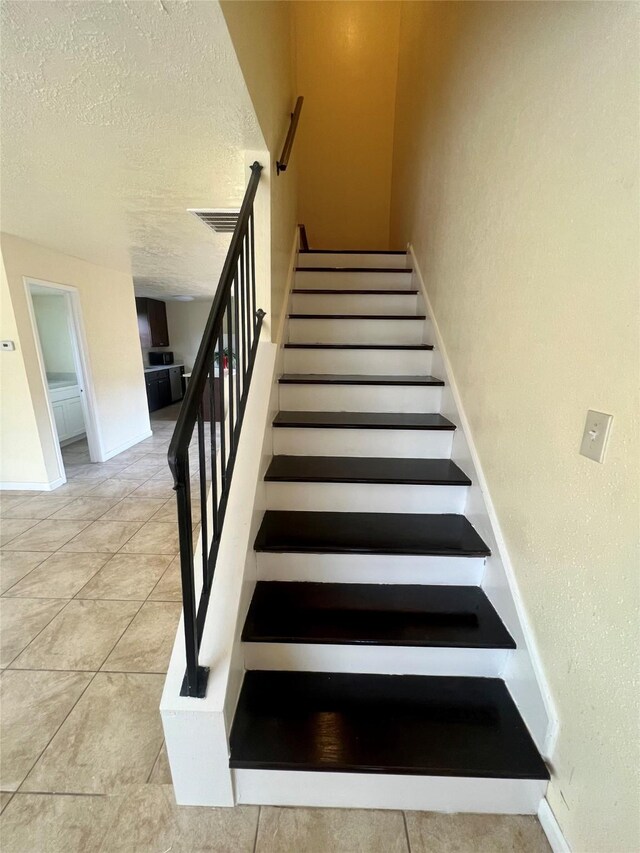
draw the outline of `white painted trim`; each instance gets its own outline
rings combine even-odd
[[[434,811],[450,813],[538,814],[539,805],[545,794],[547,782],[537,780],[401,775],[366,773],[352,773],[234,769],[233,774],[237,803],[242,804],[346,808],[365,808]]]
[[[136,445],[147,438],[152,437],[153,433],[152,429],[146,431],[133,438],[126,441],[112,449],[104,453],[102,461],[106,461],[132,447]]]
[[[571,849],[562,832],[559,824],[545,796],[541,802],[538,811],[538,818],[542,828],[546,836],[553,853],[571,853]]]
[[[483,504],[482,510],[486,516],[486,526],[491,532],[494,542],[488,542],[493,554],[499,558],[508,586],[508,591],[516,613],[522,638],[514,637],[519,647],[524,644],[512,657],[505,670],[503,677],[541,753],[548,758],[553,752],[558,729],[558,717],[526,611],[487,483],[446,348],[413,247],[409,244],[408,251],[411,258],[414,277],[422,293],[435,338],[434,343],[446,375],[445,379],[456,409],[457,437],[461,433],[466,443],[471,462],[475,471],[465,470],[478,486]],[[540,707],[546,715],[546,726],[541,725]],[[498,603],[491,599],[499,614],[504,618]],[[526,652],[526,661],[522,660],[522,651]],[[511,631],[513,626],[505,619]],[[483,588],[489,593],[483,580]]]
[[[9,490],[17,490],[51,491],[66,483],[66,478],[61,477],[47,483],[19,482],[0,482],[0,491]]]
[[[403,675],[484,677],[498,678],[510,650],[440,647],[419,647],[382,645],[256,642],[244,642],[243,647],[246,670],[263,670],[360,673]]]

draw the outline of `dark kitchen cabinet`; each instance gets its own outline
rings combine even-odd
[[[166,311],[166,304],[162,301],[144,297],[135,297],[140,340],[142,348],[169,346],[169,338]]]
[[[175,403],[183,399],[184,393],[184,378],[183,380],[184,367],[180,366],[168,369],[169,375],[171,394],[171,402]]]
[[[145,380],[149,411],[152,412],[158,409],[168,406],[172,403],[171,384],[168,370],[160,370],[150,372],[145,375]]]

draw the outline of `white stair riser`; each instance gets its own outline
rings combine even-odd
[[[449,813],[536,814],[547,790],[547,782],[538,780],[380,774],[376,773],[355,773],[282,771],[245,769],[234,769],[232,773],[237,804],[347,808],[363,808],[429,811]]]
[[[433,676],[499,677],[506,663],[510,651],[503,649],[490,649],[381,646],[352,644],[348,645],[308,643],[249,643],[242,643],[246,670],[263,670],[389,674],[407,674]]]
[[[279,389],[279,397],[280,409],[286,411],[303,411],[417,413],[440,412],[441,386],[400,386],[316,384],[280,384]]]
[[[361,554],[307,553],[286,553],[256,552],[259,580],[294,582],[315,582],[338,583],[443,585],[480,586],[484,572],[486,558],[478,557]]]
[[[377,295],[369,294],[341,294],[336,290],[336,295],[324,294],[310,294],[292,293],[290,307],[290,313],[331,314],[410,315],[418,313],[418,299],[417,294],[381,294]]]
[[[274,510],[326,512],[374,512],[383,513],[391,511],[401,513],[464,513],[468,486],[383,484],[373,483],[327,483],[265,482],[267,509]]]
[[[401,290],[414,289],[412,273],[386,272],[366,272],[298,271],[295,275],[294,289],[300,288],[305,289],[396,289]]]
[[[454,432],[443,430],[404,430],[358,429],[292,428],[273,428],[273,450],[275,455],[340,456],[407,458],[450,458]]]
[[[316,374],[320,373],[335,374],[388,375],[428,375],[431,371],[433,352],[428,350],[378,350],[374,349],[356,350],[288,349],[284,349],[284,372],[296,374]]]
[[[290,318],[288,326],[290,343],[324,343],[414,345],[424,343],[425,322],[419,319],[413,320],[323,319],[304,319]]]
[[[406,253],[395,254],[377,253],[347,253],[337,252],[307,253],[301,252],[298,257],[297,267],[317,267],[340,268],[348,267],[363,268],[400,268],[408,266],[408,257]]]

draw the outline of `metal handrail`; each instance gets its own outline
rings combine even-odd
[[[208,604],[239,438],[264,312],[256,306],[255,256],[253,207],[262,168],[258,162],[253,162],[250,177],[189,382],[169,447],[168,460],[176,491],[186,655],[186,671],[180,695],[204,697],[209,669],[199,665],[199,650]],[[190,448],[197,427],[198,474],[197,479],[201,511],[202,590],[196,607],[190,464]],[[209,538],[207,504],[209,482],[212,507],[212,530]],[[206,422],[209,426],[210,471],[207,471]],[[225,362],[229,358],[228,388],[226,392]],[[228,419],[225,415],[225,394],[228,394]],[[220,423],[219,437],[215,426]],[[225,348],[225,325],[227,344]]]
[[[299,96],[296,101],[294,110],[291,114],[291,119],[289,129],[285,141],[281,155],[276,164],[276,170],[278,175],[282,172],[286,171],[294,140],[302,107],[304,99],[303,96]]]

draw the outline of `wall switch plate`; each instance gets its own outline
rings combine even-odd
[[[15,346],[14,341],[9,340],[0,341],[0,349],[3,351],[15,351]]]
[[[587,416],[580,449],[581,454],[599,463],[603,463],[607,442],[611,427],[613,416],[598,411],[588,410]]]

